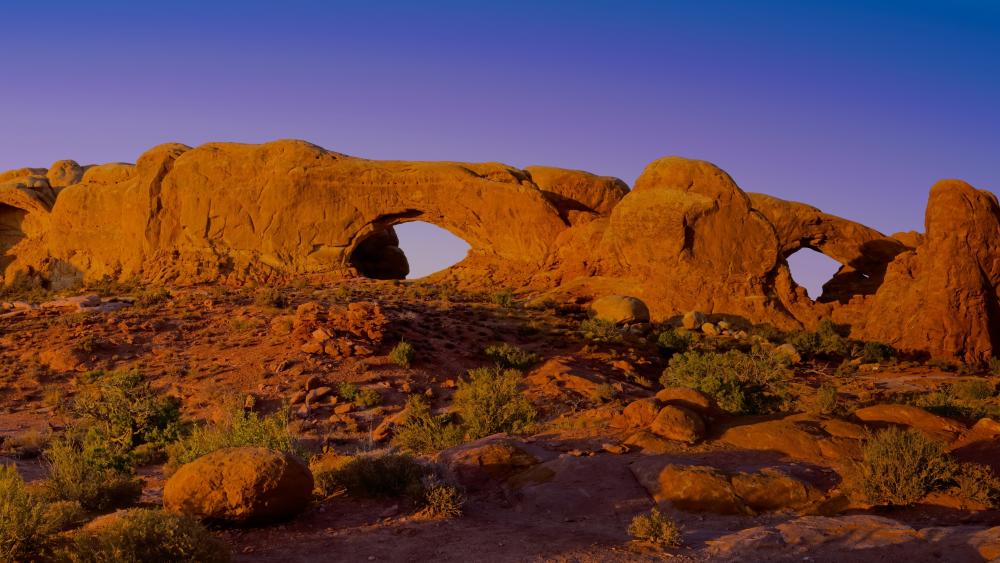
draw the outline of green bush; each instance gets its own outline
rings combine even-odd
[[[224,448],[235,447],[263,447],[291,453],[300,453],[298,444],[288,429],[288,415],[284,408],[271,415],[259,415],[254,412],[247,412],[241,406],[231,406],[221,423],[196,427],[189,435],[168,447],[169,461],[168,470],[175,470],[181,466],[207,454]]]
[[[657,342],[661,351],[668,357],[680,353],[686,352],[691,345],[692,337],[690,332],[682,329],[680,330],[672,328],[668,328],[659,334]]]
[[[879,505],[912,505],[931,492],[945,487],[953,478],[956,465],[946,453],[943,445],[928,438],[918,430],[891,427],[868,437],[863,444],[861,461],[859,465],[859,479],[861,490],[869,502]]]
[[[230,561],[230,550],[224,543],[217,539],[196,520],[188,516],[151,509],[131,509],[114,521],[93,531],[87,531],[76,535],[74,542],[60,553],[61,559],[75,563],[103,563],[107,562],[140,563],[160,561],[202,563],[220,563]]]
[[[588,318],[580,322],[580,331],[586,339],[603,343],[614,343],[621,342],[623,337],[622,331],[612,322],[596,318]]]
[[[996,393],[996,388],[984,379],[973,379],[952,384],[949,388],[950,394],[960,401],[972,402],[986,400],[992,398]]]
[[[366,387],[358,390],[353,399],[353,402],[358,408],[363,409],[371,408],[381,404],[383,400],[382,396],[375,388]]]
[[[497,365],[503,368],[507,369],[511,368],[521,370],[527,369],[537,363],[540,359],[538,355],[511,344],[507,343],[500,343],[487,346],[484,351],[486,355]]]
[[[461,516],[465,498],[458,489],[454,486],[433,479],[424,481],[424,502],[428,515],[437,518],[455,518]]]
[[[49,478],[45,481],[45,491],[52,500],[77,501],[86,509],[99,512],[133,505],[141,495],[143,483],[134,477],[129,456],[109,448],[104,435],[91,427],[90,429],[72,429],[52,442],[44,455],[50,466]]]
[[[403,368],[409,368],[415,357],[415,351],[412,345],[402,339],[391,351],[389,357],[395,364]]]
[[[495,304],[505,308],[510,308],[514,306],[515,302],[515,296],[512,290],[508,289],[504,289],[493,294],[491,300]]]
[[[360,390],[360,388],[357,384],[349,382],[342,382],[338,385],[337,392],[340,399],[346,402],[353,402],[355,398]]]
[[[673,356],[661,379],[663,386],[678,386],[694,388],[714,397],[722,408],[734,414],[757,414],[773,412],[783,407],[789,400],[787,387],[792,375],[787,357],[781,354],[759,349],[755,349],[749,353],[736,350],[724,352],[705,352],[691,351]]]
[[[254,295],[254,304],[260,307],[282,309],[288,306],[288,300],[286,296],[281,293],[281,291],[275,288],[268,287],[257,290]]]
[[[432,453],[458,444],[462,442],[465,431],[460,425],[452,422],[449,416],[435,416],[431,411],[430,406],[424,398],[418,395],[413,395],[407,401],[405,419],[395,428],[394,442],[405,450],[419,455]]]
[[[896,352],[894,348],[886,344],[871,341],[863,343],[862,354],[862,360],[866,363],[882,363],[887,362],[896,356]]]
[[[353,457],[348,461],[330,469],[317,472],[315,476],[317,490],[325,494],[330,494],[342,489],[347,495],[357,497],[397,497],[405,495],[417,500],[421,499],[424,493],[423,479],[428,472],[413,456],[383,450],[361,454]]]
[[[990,384],[983,380],[971,380],[956,383],[945,387],[942,390],[906,396],[905,402],[918,406],[936,414],[944,416],[974,420],[986,417],[995,417],[1000,416],[1000,404],[993,400],[996,391]]]
[[[1000,508],[1000,480],[987,465],[972,463],[960,464],[955,474],[954,479],[960,494],[963,498],[982,503],[992,508]]]
[[[516,370],[494,367],[469,370],[467,379],[460,380],[454,397],[453,404],[460,415],[468,438],[473,440],[497,433],[523,433],[529,429],[535,418],[537,412],[519,389],[521,374]]]
[[[69,411],[77,420],[78,425],[96,428],[104,437],[112,451],[122,454],[128,453],[141,444],[154,444],[160,448],[180,437],[185,429],[180,417],[180,401],[174,397],[159,397],[139,371],[119,371],[109,372],[97,371],[88,373],[84,378],[84,382],[69,407]]]
[[[681,545],[681,531],[677,524],[667,515],[660,512],[657,508],[653,508],[647,513],[637,515],[632,519],[628,528],[628,533],[633,538],[658,544],[667,547],[677,547]]]
[[[50,527],[46,512],[46,506],[29,494],[21,477],[13,465],[0,465],[0,561],[22,561],[40,555],[48,542],[49,535],[55,531]]]
[[[831,383],[825,383],[818,388],[816,398],[816,412],[823,414],[831,414],[836,412],[838,406],[839,394],[837,386]]]
[[[824,320],[819,323],[816,332],[798,332],[790,333],[786,338],[786,342],[792,344],[800,355],[804,357],[845,358],[853,355],[855,343],[841,334],[841,330],[836,324],[829,320]]]

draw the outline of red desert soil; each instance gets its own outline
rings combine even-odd
[[[88,370],[140,369],[159,392],[180,398],[185,417],[207,421],[219,416],[220,404],[254,395],[258,410],[271,411],[291,402],[313,376],[329,387],[347,381],[377,389],[384,398],[382,406],[335,415],[331,401],[292,406],[294,431],[310,449],[352,453],[370,446],[382,422],[401,410],[409,393],[424,393],[436,408],[448,407],[456,383],[469,369],[488,364],[483,348],[503,341],[537,354],[542,360],[525,374],[525,392],[541,413],[532,435],[512,439],[538,461],[531,471],[471,490],[462,516],[448,520],[427,518],[407,500],[356,500],[340,496],[318,500],[292,521],[266,526],[213,529],[232,546],[236,561],[634,561],[671,559],[681,561],[984,561],[1000,556],[1000,512],[971,505],[945,492],[929,496],[912,508],[876,509],[847,502],[843,475],[864,425],[846,412],[970,378],[943,369],[907,361],[861,366],[851,376],[837,375],[837,366],[815,361],[797,363],[793,391],[803,407],[768,417],[709,416],[706,438],[692,445],[661,439],[626,420],[621,411],[634,400],[653,397],[667,360],[657,349],[654,329],[644,327],[614,343],[592,341],[579,331],[587,312],[579,306],[517,301],[509,308],[493,302],[490,295],[466,294],[441,285],[361,280],[326,286],[290,286],[280,290],[289,303],[281,308],[255,304],[255,290],[213,285],[171,289],[159,298],[158,290],[106,289],[102,307],[37,308],[0,320],[0,437],[58,430],[69,424],[59,409]],[[668,465],[715,468],[733,482],[778,472],[822,501],[772,511],[756,509],[733,515],[665,508],[683,529],[683,547],[666,550],[631,540],[626,530],[632,517],[653,507],[655,496],[675,493],[657,489],[656,474]],[[377,303],[387,323],[377,338],[358,337],[332,352],[309,353],[310,337],[293,328],[314,302],[320,310],[355,303]],[[973,420],[955,420],[959,432],[949,436],[956,456],[997,465],[997,436],[977,434]],[[842,402],[851,407],[840,417],[806,413],[821,383],[835,382]],[[143,503],[154,506],[162,502],[163,467],[154,465],[139,472],[146,481]],[[27,481],[44,480],[48,469],[41,460],[0,457],[1,463],[15,463]],[[417,356],[411,368],[397,367],[386,355],[401,338],[412,344]],[[112,297],[140,298],[119,309]],[[740,435],[767,445],[743,447]],[[804,432],[805,443],[794,443],[798,432]],[[743,338],[734,332],[715,339]]]

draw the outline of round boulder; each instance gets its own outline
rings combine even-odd
[[[702,419],[694,412],[684,407],[673,405],[666,405],[657,415],[649,429],[654,433],[665,438],[676,441],[688,443],[694,443],[705,436],[705,425]]]
[[[166,483],[163,493],[163,503],[167,510],[184,513],[205,519],[242,523],[271,521],[289,518],[303,511],[310,501],[314,484],[312,475],[307,466],[295,456],[267,448],[241,447],[215,451],[181,467]]]
[[[649,323],[650,313],[644,302],[637,298],[629,296],[612,295],[597,299],[591,304],[591,308],[596,318],[617,324]]]

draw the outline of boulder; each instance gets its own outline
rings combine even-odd
[[[712,416],[719,414],[719,409],[713,398],[702,392],[695,389],[684,387],[667,387],[657,392],[656,399],[664,404],[683,407],[703,415]]]
[[[688,311],[683,315],[682,322],[683,329],[694,330],[700,328],[705,322],[705,317],[703,313],[696,311]]]
[[[642,428],[650,425],[660,412],[661,406],[658,400],[654,398],[644,398],[632,402],[624,408],[623,413],[627,426],[628,427]]]
[[[640,299],[630,296],[612,295],[597,299],[591,304],[591,308],[596,318],[617,324],[649,323],[650,318],[649,311],[646,305]]]
[[[741,425],[730,427],[721,435],[720,440],[731,445],[745,449],[774,451],[782,453],[792,458],[810,461],[819,461],[825,459],[819,442],[825,438],[825,432],[808,424],[787,420],[775,420]]]
[[[853,413],[857,420],[870,424],[892,424],[910,427],[920,430],[933,437],[949,442],[966,429],[956,421],[928,412],[921,408],[909,405],[893,404],[879,404],[859,409]]]
[[[659,411],[650,426],[650,432],[671,440],[692,444],[702,439],[705,434],[705,424],[698,414],[682,406],[668,405]]]
[[[493,435],[476,441],[443,450],[437,454],[436,459],[457,482],[471,490],[478,490],[501,483],[514,476],[540,463],[540,459],[528,451],[524,445],[505,435]]]
[[[307,466],[295,456],[266,448],[241,447],[223,449],[210,453],[183,466],[167,480],[163,492],[164,508],[205,519],[237,523],[267,522],[289,518],[303,511],[310,503],[313,487],[313,477]]]

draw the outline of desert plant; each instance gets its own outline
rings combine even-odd
[[[352,402],[358,393],[360,388],[357,384],[349,382],[341,382],[337,388],[337,394],[340,399],[346,402]]]
[[[223,420],[219,423],[197,427],[186,437],[168,446],[169,462],[168,469],[173,470],[202,456],[222,448],[251,446],[268,448],[286,452],[299,453],[299,446],[288,428],[288,415],[286,410],[282,409],[270,415],[260,415],[254,412],[247,412],[238,404],[229,407]]]
[[[433,414],[427,401],[419,395],[413,395],[408,399],[403,420],[395,429],[394,442],[405,450],[418,454],[428,454],[461,443],[465,432],[461,426],[450,421],[450,416],[437,416]]]
[[[381,404],[383,400],[382,395],[375,389],[370,387],[366,387],[358,390],[354,397],[352,402],[360,409],[365,409],[377,406]]]
[[[288,306],[288,301],[286,296],[281,293],[278,289],[270,287],[260,289],[255,292],[253,301],[255,305],[260,307],[282,309]]]
[[[686,352],[691,344],[692,339],[691,332],[684,330],[678,330],[673,328],[669,328],[659,333],[657,341],[658,345],[663,354],[669,357],[675,354]]]
[[[896,352],[894,348],[886,344],[872,341],[868,341],[863,344],[861,355],[863,363],[883,363],[888,361],[896,356]]]
[[[511,368],[520,370],[524,370],[537,363],[540,359],[538,355],[511,344],[507,343],[500,343],[487,346],[483,352],[494,362],[502,368]]]
[[[453,404],[460,415],[468,438],[477,439],[499,432],[516,433],[525,432],[533,422],[536,415],[535,409],[519,390],[521,375],[517,370],[493,367],[472,369],[468,373],[468,378],[460,380],[454,397]]]
[[[156,509],[132,509],[106,525],[91,531],[86,531],[76,535],[72,544],[60,552],[60,558],[73,563],[101,563],[110,561],[132,563],[159,561],[202,563],[226,562],[230,560],[229,548],[214,536],[193,518]]]
[[[423,486],[425,509],[428,515],[437,518],[455,518],[461,516],[465,498],[455,486],[442,482],[435,478],[425,479]]]
[[[504,308],[510,308],[514,306],[515,302],[515,295],[513,291],[509,289],[505,289],[492,294],[491,301],[495,304]]]
[[[50,466],[49,476],[45,483],[46,494],[53,500],[76,501],[88,510],[101,511],[128,506],[137,501],[141,494],[143,483],[134,477],[128,455],[116,452],[113,448],[108,448],[105,436],[94,429],[73,429],[51,442],[44,455]]]
[[[157,289],[149,289],[143,290],[134,295],[133,305],[139,308],[145,308],[154,306],[170,299],[172,295],[166,288],[159,288]]]
[[[637,515],[631,521],[628,528],[629,535],[636,539],[655,543],[667,547],[677,547],[681,545],[681,531],[677,524],[667,515],[660,512],[657,508],[653,508],[649,512]]]
[[[621,341],[623,337],[622,331],[612,322],[596,318],[588,318],[580,322],[580,331],[584,337],[595,342],[608,343],[616,343]]]
[[[984,379],[973,379],[964,381],[956,382],[949,387],[950,394],[959,400],[968,402],[985,400],[991,398],[996,394],[996,388]]]
[[[863,444],[861,461],[859,465],[859,479],[861,490],[870,503],[882,505],[911,505],[933,491],[942,488],[954,477],[955,464],[946,453],[943,445],[928,438],[917,430],[892,427],[868,436]]]
[[[389,355],[392,362],[403,368],[409,368],[415,357],[415,351],[412,345],[402,339],[391,351]]]
[[[3,441],[1,451],[11,456],[22,458],[34,458],[41,454],[50,439],[50,433],[35,429],[21,432],[10,437]]]
[[[833,413],[837,410],[838,404],[839,393],[836,385],[829,383],[825,383],[819,387],[817,391],[815,408],[818,413],[825,414],[829,414]]]
[[[0,465],[0,561],[21,561],[39,555],[45,546],[52,531],[48,524],[45,505],[29,494],[21,477],[13,465]]]
[[[410,455],[384,450],[357,454],[347,461],[327,470],[319,471],[315,476],[317,489],[325,494],[330,494],[335,491],[342,490],[349,496],[362,497],[396,497],[407,495],[419,500],[424,494],[423,479],[429,471]]]
[[[963,498],[982,503],[992,508],[1000,508],[1000,480],[988,465],[973,463],[959,464],[954,476],[954,480],[960,494]]]
[[[856,344],[842,334],[842,329],[828,319],[820,322],[815,332],[793,332],[786,337],[786,341],[794,346],[797,352],[804,357],[844,358],[852,356]]]
[[[754,349],[750,353],[734,350],[723,352],[707,352],[691,351],[673,356],[661,379],[663,386],[680,386],[693,388],[713,396],[724,410],[737,414],[756,414],[772,412],[781,408],[789,400],[787,386],[792,374],[787,357],[762,349]]]
[[[173,397],[158,397],[139,371],[119,371],[111,372],[95,371],[84,376],[84,383],[70,405],[70,411],[77,419],[79,424],[96,427],[103,434],[110,448],[118,452],[129,452],[138,445],[150,443],[162,446],[177,439],[183,432],[185,427],[180,420],[180,401]]]

